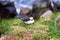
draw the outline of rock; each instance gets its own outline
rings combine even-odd
[[[4,37],[1,37],[0,40],[4,40]]]
[[[41,17],[42,19],[43,17],[45,21],[47,21],[51,20],[51,15],[53,14],[51,10],[48,9],[46,12],[45,11]]]
[[[0,21],[2,19],[9,18],[7,19],[12,18],[14,18],[17,14],[16,9],[14,5],[14,2],[2,1],[0,1]],[[4,3],[5,3],[5,4],[4,5]]]
[[[21,10],[20,13],[25,14],[29,14],[30,10],[29,8],[25,8]]]

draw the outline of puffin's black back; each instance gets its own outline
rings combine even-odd
[[[12,18],[16,16],[17,14],[16,9],[13,2],[5,1],[0,1],[0,19],[7,18]]]

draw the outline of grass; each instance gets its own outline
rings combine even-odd
[[[10,19],[4,19],[1,21],[0,22],[0,28],[1,32],[0,33],[2,33],[6,35],[10,34],[17,35],[15,34],[20,34],[26,32],[27,30],[31,30],[35,31],[34,35],[32,39],[33,40],[39,40],[45,38],[47,38],[46,40],[49,38],[46,37],[50,37],[50,35],[52,39],[53,38],[60,37],[60,32],[57,32],[56,28],[55,27],[55,23],[54,23],[57,16],[60,12],[53,14],[51,20],[49,21],[44,21],[43,19],[35,20],[35,23],[30,25],[25,24],[22,20],[16,18]],[[44,32],[43,33],[43,31],[44,31]]]

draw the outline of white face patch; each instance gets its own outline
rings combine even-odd
[[[30,17],[30,20],[33,20],[33,17]]]

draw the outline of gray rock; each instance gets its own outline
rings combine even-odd
[[[46,13],[45,11],[41,17],[44,18],[45,21],[49,21],[51,18],[52,13],[53,14],[51,10],[47,10]]]

